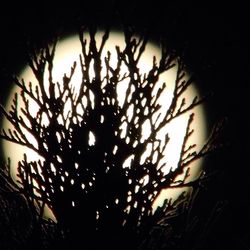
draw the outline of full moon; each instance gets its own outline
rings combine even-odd
[[[196,151],[202,147],[206,138],[205,114],[203,105],[199,105],[190,111],[174,119],[159,132],[156,139],[164,140],[166,134],[168,134],[170,139],[165,150],[166,154],[162,160],[166,162],[164,172],[168,173],[170,169],[176,168],[180,155],[182,145],[186,130],[188,120],[191,113],[194,113],[194,120],[191,126],[194,131],[193,135],[188,139],[188,144],[196,144]],[[82,49],[78,35],[73,35],[69,37],[59,40],[57,44],[53,65],[53,82],[62,83],[63,76],[70,73],[70,69],[74,62],[76,62],[76,69],[72,81],[76,90],[80,87],[82,80],[82,73],[80,68],[79,55]],[[30,161],[41,159],[41,156],[26,147],[4,140],[2,144],[5,158],[11,158],[11,169],[13,177],[17,179],[16,174],[18,162],[22,160],[25,153],[27,156],[27,160]],[[159,99],[161,105],[161,109],[160,113],[164,113],[169,107],[173,96],[173,92],[176,78],[177,67],[173,67],[161,75],[157,83],[156,90],[162,86],[164,81],[167,87]],[[161,57],[161,51],[159,46],[153,42],[148,42],[140,60],[138,66],[142,75],[147,72],[152,68],[153,56],[159,61]],[[111,56],[110,64],[115,66],[117,62],[116,53],[116,46],[120,46],[121,50],[125,47],[125,42],[123,33],[112,31],[105,45],[102,55],[102,61],[109,51]],[[154,211],[157,206],[161,205],[166,198],[176,199],[183,190],[177,188],[162,190],[162,191],[153,206]],[[192,83],[183,94],[187,104],[191,104],[195,96],[200,96],[194,82]],[[23,79],[25,83],[37,84],[37,80],[29,67],[24,68],[19,77]],[[191,164],[189,180],[196,178],[202,167],[202,160],[198,160]],[[124,100],[126,91],[126,83],[117,85],[117,96],[121,105]],[[16,86],[11,89],[8,101],[5,106],[7,111],[10,110],[13,98],[15,93],[20,93],[20,89]],[[103,31],[96,34],[97,47],[100,45],[103,34]],[[34,104],[30,111],[34,118],[39,108]],[[3,122],[3,127],[12,129],[14,127],[5,119]],[[33,136],[26,132],[29,141],[36,145],[37,143]],[[152,131],[145,125],[142,132],[146,135]],[[23,105],[21,101],[18,104],[19,111]],[[48,79],[48,72],[45,71],[45,75],[44,79]],[[121,69],[125,72],[129,70],[125,67]],[[145,157],[147,156],[147,149],[144,153]],[[87,42],[90,37],[86,34]],[[186,79],[188,79],[188,72],[186,72]],[[129,162],[125,162],[121,164],[129,164]]]

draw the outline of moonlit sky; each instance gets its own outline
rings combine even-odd
[[[170,140],[165,150],[166,154],[160,163],[166,162],[165,173],[169,172],[170,168],[176,168],[179,158],[182,144],[185,133],[188,118],[192,111],[196,114],[192,126],[194,133],[187,144],[197,144],[195,150],[199,150],[205,141],[206,137],[206,120],[203,106],[201,105],[190,112],[175,119],[157,133],[157,139],[164,140],[166,134],[169,134]],[[59,40],[56,50],[54,61],[53,78],[54,82],[61,83],[64,73],[69,74],[70,68],[76,60],[77,63],[76,70],[71,81],[77,91],[81,83],[81,74],[79,58],[81,51],[81,45],[78,36],[72,36]],[[162,119],[170,104],[172,97],[173,89],[176,76],[176,67],[175,67],[162,74],[153,92],[156,92],[166,81],[167,87],[164,93],[160,97],[158,102],[163,106],[159,112],[161,114],[160,119]],[[10,157],[13,177],[16,173],[15,165],[22,159],[25,152],[29,161],[41,159],[37,154],[23,146],[18,145],[5,141],[3,143],[5,158]],[[151,69],[154,55],[159,62],[160,56],[160,49],[156,44],[148,43],[146,48],[138,65],[142,74],[147,72]],[[111,51],[111,66],[116,66],[116,55],[115,44],[124,49],[125,44],[123,34],[118,32],[112,32],[106,44],[102,55],[103,59],[107,55],[107,51]],[[178,196],[182,190],[178,189],[172,189],[170,190],[163,190],[154,205],[154,209],[161,204],[166,197],[171,198],[179,197]],[[120,107],[122,107],[124,101],[126,89],[128,84],[125,80],[117,85],[117,90]],[[30,82],[37,84],[36,80],[30,68],[26,66],[18,78],[23,78],[26,83]],[[185,97],[187,104],[191,103],[194,97],[199,94],[193,83],[181,97]],[[200,172],[202,160],[192,163],[189,180],[194,178]],[[141,140],[144,140],[150,133],[150,127],[146,122],[143,126],[143,134]],[[11,91],[9,99],[6,105],[7,109],[10,108],[12,98],[15,92],[19,92],[19,87],[14,87]],[[38,109],[35,103],[30,100],[31,107],[30,112],[35,117]],[[142,163],[150,152],[150,145],[148,145],[146,150],[141,157]],[[33,145],[38,145],[33,136],[27,133],[27,136]],[[97,42],[97,46],[99,46],[103,33],[99,32],[96,37]],[[130,166],[131,156],[121,165],[126,166]],[[66,103],[64,111],[66,114],[71,105]],[[120,73],[126,73],[127,69],[124,64]],[[7,120],[3,123],[5,127],[12,127]],[[122,134],[126,137],[126,129],[124,126]],[[95,138],[93,133],[91,143],[94,144]],[[45,80],[45,86],[48,90],[48,81]],[[45,72],[45,79],[48,79],[48,72]],[[43,121],[45,126],[48,122],[46,118]],[[23,105],[20,99],[19,101],[20,108]],[[186,79],[188,79],[188,73],[186,73]],[[105,65],[102,70],[105,72]],[[88,35],[86,34],[87,39],[88,41]],[[80,114],[83,111],[79,110]]]
[[[250,68],[249,63],[250,47],[248,1],[242,1],[237,3],[228,1],[226,5],[219,5],[210,1],[193,4],[187,1],[162,1],[156,0],[149,2],[134,1],[129,5],[127,1],[107,1],[102,2],[84,1],[77,7],[67,3],[66,8],[62,3],[57,7],[56,11],[47,6],[34,6],[13,8],[13,5],[4,7],[0,17],[1,38],[0,43],[0,72],[1,82],[0,87],[1,103],[5,102],[10,93],[10,78],[5,79],[4,75],[19,72],[23,72],[24,68],[26,46],[27,40],[39,44],[54,35],[57,30],[63,27],[67,34],[72,32],[78,24],[96,24],[102,27],[109,23],[116,25],[122,20],[126,23],[131,24],[139,30],[149,30],[153,37],[163,37],[183,58],[186,64],[198,78],[195,85],[203,94],[212,91],[214,95],[206,101],[206,122],[210,130],[215,122],[225,115],[228,119],[228,123],[223,134],[223,140],[229,143],[230,147],[206,158],[205,165],[208,171],[214,173],[200,193],[197,207],[193,209],[194,214],[206,213],[210,214],[217,201],[228,201],[227,206],[211,228],[211,236],[206,243],[206,249],[224,248],[229,249],[236,245],[249,245],[249,212],[250,208],[249,189],[250,178],[249,157],[250,140],[249,133],[250,124],[249,113],[249,76]],[[113,2],[119,7],[122,19],[112,14]]]

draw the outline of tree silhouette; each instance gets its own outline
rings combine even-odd
[[[184,192],[175,202],[168,200],[153,214],[152,205],[163,189],[173,187],[191,187],[197,191],[204,175],[202,174],[195,180],[188,181],[190,164],[202,157],[214,149],[214,142],[220,129],[216,127],[200,151],[196,152],[193,144],[188,146],[188,140],[192,135],[193,131],[191,127],[195,114],[190,114],[177,167],[166,174],[163,170],[165,164],[159,164],[163,158],[166,146],[171,139],[167,134],[163,141],[156,139],[157,133],[174,119],[193,109],[203,101],[197,97],[188,105],[181,96],[192,83],[192,78],[184,80],[185,66],[175,53],[162,46],[161,60],[152,59],[152,68],[145,74],[141,73],[138,64],[148,41],[146,36],[136,39],[130,28],[124,28],[124,35],[126,46],[122,51],[117,45],[116,50],[117,64],[111,67],[109,52],[102,61],[101,57],[104,46],[110,34],[107,29],[98,48],[95,37],[97,30],[92,27],[88,30],[90,38],[89,45],[85,39],[85,29],[81,29],[79,37],[82,47],[82,52],[79,58],[82,76],[82,80],[79,93],[73,87],[72,78],[75,73],[77,62],[72,65],[70,73],[63,76],[62,84],[55,82],[52,76],[54,55],[56,51],[56,41],[30,53],[29,65],[38,83],[27,83],[15,77],[14,82],[20,89],[20,94],[15,94],[10,111],[1,106],[1,112],[14,128],[6,130],[2,129],[1,138],[27,147],[38,153],[43,160],[28,161],[26,155],[18,164],[18,185],[14,182],[6,169],[2,171],[1,180],[11,185],[10,189],[24,195],[23,200],[32,213],[40,231],[49,232],[58,229],[57,240],[76,247],[80,243],[87,249],[109,248],[130,249],[165,249],[167,236],[170,228],[166,221],[182,210],[188,210],[191,198]],[[173,98],[164,118],[161,119],[159,99],[166,87],[166,83],[153,94],[154,88],[161,74],[177,65],[177,70]],[[124,80],[128,82],[124,102],[120,105],[117,94],[117,85]],[[47,221],[43,218],[45,206],[50,208],[58,222]],[[142,140],[142,127],[145,122],[149,122],[151,131],[147,138]],[[32,103],[39,107],[35,117],[30,111]],[[27,131],[35,138],[37,144],[32,144],[27,137]],[[150,145],[151,149],[143,162],[141,157]],[[122,64],[129,70],[122,74]],[[20,102],[24,104],[20,112],[18,107]],[[46,70],[48,70],[48,79],[44,79]],[[66,113],[66,104],[71,106]],[[94,76],[90,75],[93,67]],[[182,180],[175,181],[182,175]],[[103,75],[103,67],[107,71]],[[44,83],[48,80],[49,86]],[[126,160],[130,163],[125,166]]]

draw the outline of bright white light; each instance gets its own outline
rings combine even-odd
[[[59,41],[56,50],[53,66],[54,66],[52,74],[54,82],[61,83],[65,73],[69,75],[71,66],[77,61],[76,69],[71,82],[75,89],[75,93],[78,93],[82,82],[82,75],[80,67],[79,56],[81,53],[81,45],[78,36],[72,36],[72,37]],[[165,156],[160,163],[167,163],[163,171],[167,173],[172,169],[176,168],[186,128],[187,123],[190,113],[177,118],[164,127],[157,133],[156,138],[160,140],[163,148],[165,135],[169,134],[170,140],[166,147]],[[167,88],[160,96],[158,102],[162,107],[155,115],[154,120],[159,115],[158,123],[162,120],[171,103],[176,75],[176,66],[170,70],[162,74],[153,90],[153,94],[156,94],[158,89],[166,82]],[[28,161],[43,160],[38,154],[27,148],[7,141],[3,141],[3,146],[5,157],[11,157],[11,163],[12,175],[15,176],[18,162],[23,159],[23,154],[26,153]],[[195,118],[192,126],[194,133],[188,142],[191,144],[196,144],[198,150],[204,142],[206,134],[205,121],[203,106],[200,106],[191,111],[195,113]],[[117,62],[116,45],[123,49],[125,45],[123,34],[116,32],[111,32],[110,36],[106,43],[102,56],[103,61],[108,51],[110,52],[110,63],[115,69]],[[153,57],[154,55],[159,62],[161,52],[158,46],[148,43],[138,65],[142,75],[152,69]],[[128,83],[128,78],[118,84],[117,88],[118,102],[121,107],[124,105]],[[177,197],[181,191],[177,189],[171,190],[163,190],[154,205],[154,209],[167,197]],[[37,85],[37,81],[32,73],[30,68],[25,68],[20,77],[27,83],[32,81],[33,87]],[[187,105],[191,103],[194,97],[199,94],[194,85],[190,85],[187,89],[185,93],[182,97],[186,98]],[[149,121],[146,121],[143,126],[143,132],[140,141],[144,141],[149,137],[151,130]],[[198,161],[192,165],[190,176],[191,179],[195,177],[200,169],[201,161]],[[34,101],[30,100],[30,109],[29,111],[32,116],[36,116],[38,108]],[[13,87],[6,107],[9,111],[14,93],[20,91],[17,87]],[[147,149],[141,158],[141,165],[153,149],[153,145],[148,144]],[[121,125],[121,137],[126,139],[127,128],[128,124],[124,121]],[[95,146],[95,136],[91,130],[89,133],[89,146]],[[30,142],[37,147],[37,142],[33,136],[24,131]],[[134,156],[132,155],[123,163],[123,167],[130,167],[132,161]],[[63,113],[64,117],[69,112],[71,112],[70,103],[66,103]],[[103,33],[100,32],[96,34],[97,46],[100,45]],[[45,72],[45,88],[48,93],[48,69]],[[135,115],[132,104],[128,113],[129,120]],[[127,74],[128,70],[126,66],[122,65],[120,75]],[[11,124],[6,120],[4,120],[4,128],[13,128]],[[94,95],[91,91],[90,96],[92,108],[94,104]],[[48,124],[48,118],[44,114],[43,121],[44,126]],[[94,77],[94,69],[92,64],[90,72],[90,77]],[[83,115],[83,110],[80,105],[76,110]],[[102,67],[102,75],[106,74],[106,66]],[[56,134],[59,141],[65,135]],[[20,109],[23,105],[19,97],[18,104]],[[143,181],[147,184],[149,178],[147,175]],[[51,169],[55,174],[55,167],[51,163]],[[56,87],[54,95],[58,96],[58,90]],[[84,99],[84,105],[87,106],[87,99]],[[149,111],[145,108],[144,112],[146,115]],[[113,154],[116,154],[117,148],[114,148]],[[101,117],[101,122],[104,122],[105,117]],[[86,33],[86,40],[89,41],[89,37]],[[135,141],[135,148],[139,141]],[[58,162],[62,161],[58,155]],[[86,186],[82,184],[82,190]],[[146,98],[142,103],[146,103]],[[76,170],[79,165],[75,165]],[[93,185],[90,181],[89,186]],[[61,185],[61,191],[64,191]],[[22,115],[20,111],[18,115]]]
[[[88,142],[89,146],[94,146],[95,144],[95,136],[93,132],[91,130],[89,133],[89,141]]]

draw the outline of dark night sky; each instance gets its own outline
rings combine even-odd
[[[133,25],[140,29],[149,29],[153,37],[161,36],[167,39],[171,47],[181,54],[186,64],[197,76],[197,86],[204,94],[208,91],[214,92],[214,96],[207,103],[208,118],[210,125],[223,116],[227,116],[227,123],[221,139],[229,144],[229,147],[214,154],[207,162],[207,167],[220,171],[209,185],[208,190],[203,192],[202,203],[206,204],[218,200],[227,200],[228,204],[214,226],[211,241],[218,241],[218,247],[227,244],[236,247],[232,249],[246,249],[242,247],[250,242],[250,209],[250,164],[248,160],[248,155],[250,150],[249,139],[250,124],[248,119],[250,90],[249,81],[250,66],[249,61],[250,51],[248,34],[250,21],[246,6],[229,4],[226,6],[220,7],[214,4],[207,4],[202,1],[199,5],[188,3],[183,4],[177,3],[170,3],[157,0],[151,2],[143,1],[143,6],[137,1],[126,1],[114,5],[115,1],[104,1],[100,7],[94,0],[91,4],[71,7],[59,8],[55,11],[45,7],[37,7],[25,9],[18,8],[14,10],[9,7],[2,8],[0,12],[0,30],[1,34],[0,49],[0,99],[2,103],[10,87],[7,73],[18,73],[25,63],[25,46],[27,39],[33,42],[40,43],[47,40],[57,31],[63,27],[64,32],[68,33],[76,29],[77,25],[95,23],[103,25],[110,22],[114,24],[119,23],[117,16],[114,12],[114,6],[120,10],[120,16],[123,21]],[[229,249],[223,247],[219,249]]]

